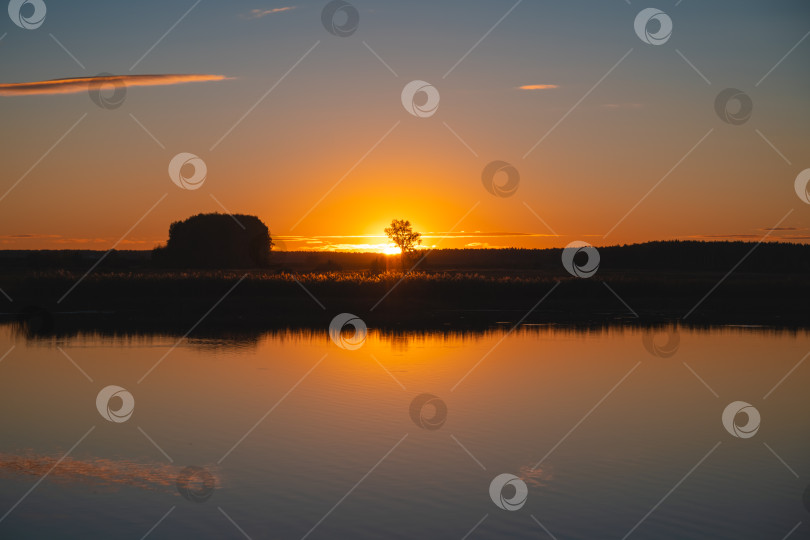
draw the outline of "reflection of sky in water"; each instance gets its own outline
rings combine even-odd
[[[518,476],[528,485],[538,487],[546,487],[553,479],[553,474],[550,469],[550,467],[545,468],[543,467],[534,468],[527,465],[520,468]]]
[[[762,399],[810,349],[808,333],[735,328],[681,329],[677,351],[666,359],[651,353],[641,330],[632,328],[571,329],[533,326],[505,335],[505,329],[479,333],[384,333],[371,329],[362,348],[352,352],[336,348],[325,331],[284,331],[255,335],[245,342],[199,338],[181,342],[140,385],[137,381],[176,343],[176,336],[68,336],[33,341],[0,326],[0,352],[16,346],[0,365],[0,517],[92,426],[94,431],[0,524],[0,538],[110,537],[126,522],[136,537],[145,534],[173,505],[178,507],[150,537],[226,538],[240,534],[217,508],[222,508],[252,537],[301,537],[356,486],[311,535],[311,539],[462,537],[486,514],[475,534],[481,537],[537,538],[543,534],[532,515],[559,539],[621,538],[717,443],[722,442],[635,532],[633,536],[722,540],[753,536],[781,538],[806,515],[802,501],[810,449],[810,401],[804,389],[810,384],[810,370],[802,364],[766,399]],[[753,439],[735,439],[722,428],[721,412],[736,399],[755,405],[762,415],[762,426]],[[118,425],[103,419],[96,410],[96,394],[107,385],[120,385],[135,396],[134,415]],[[489,495],[490,482],[503,472],[519,477],[529,487],[525,505],[514,513],[496,508]],[[202,464],[216,476],[217,490],[209,497],[180,497],[175,480],[186,464]],[[426,393],[444,401],[448,415],[438,430],[421,429],[409,413],[413,400]],[[762,443],[766,443],[801,476],[798,480]],[[91,382],[59,351],[60,347],[89,375]],[[170,464],[150,438],[174,461]],[[666,331],[655,342],[666,343]]]

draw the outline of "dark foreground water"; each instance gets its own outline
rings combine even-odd
[[[810,361],[802,362],[810,350],[808,334],[731,327],[653,336],[635,328],[585,332],[526,326],[512,333],[382,335],[372,331],[357,350],[340,349],[325,333],[283,333],[247,340],[81,337],[31,340],[1,326],[0,330],[0,538],[350,538],[601,538],[756,539],[810,538]]]

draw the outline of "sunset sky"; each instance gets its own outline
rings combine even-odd
[[[22,29],[0,11],[0,86],[2,170],[0,177],[0,249],[148,249],[166,241],[169,223],[205,211],[256,214],[269,226],[276,244],[287,249],[378,249],[385,241],[382,230],[393,218],[409,219],[425,236],[426,247],[561,247],[576,239],[602,245],[678,238],[759,240],[774,226],[768,240],[810,241],[810,206],[797,197],[793,180],[810,165],[810,37],[810,4],[805,0],[726,2],[609,0],[540,2],[533,0],[378,1],[352,0],[360,16],[357,32],[345,38],[330,34],[321,22],[325,1],[65,1],[45,0],[47,15],[39,29]],[[124,102],[117,108],[103,109],[87,94],[85,78],[102,74],[153,76],[127,79],[126,96],[103,95]],[[656,7],[672,18],[672,37],[662,45],[645,44],[634,31],[635,16],[646,7]],[[208,174],[200,189],[182,190],[168,177],[169,162],[182,151],[204,160]],[[441,101],[435,114],[421,119],[405,110],[400,93],[413,80],[425,81],[437,89]],[[715,111],[715,97],[727,87],[742,90],[754,103],[751,118],[740,125],[724,123]],[[495,160],[507,162],[519,173],[520,182],[512,197],[497,197],[483,188],[482,170]],[[58,79],[60,83],[16,85]]]

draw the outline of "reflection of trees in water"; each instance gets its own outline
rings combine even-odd
[[[538,335],[561,336],[586,336],[639,335],[640,342],[651,334],[665,333],[677,328],[682,332],[711,332],[715,334],[737,334],[755,331],[764,335],[777,336],[807,334],[810,329],[795,327],[688,324],[665,322],[648,323],[644,321],[623,319],[619,321],[572,324],[524,323],[513,329],[516,321],[502,320],[493,325],[485,323],[467,328],[446,327],[437,329],[369,328],[367,340],[387,344],[394,352],[407,352],[411,346],[474,343],[509,333],[516,336]],[[170,331],[157,331],[152,328],[139,328],[125,325],[112,328],[95,328],[94,317],[79,315],[63,322],[57,313],[55,317],[36,311],[33,322],[20,318],[12,321],[10,327],[13,338],[20,337],[47,345],[67,339],[81,343],[144,346],[172,346],[184,333],[183,327]],[[247,351],[255,350],[264,341],[331,345],[327,326],[296,326],[270,329],[250,328],[242,330],[208,328],[197,331],[185,340],[188,345],[204,351],[222,350]],[[525,313],[510,312],[517,320]]]
[[[12,337],[36,341],[44,344],[59,342],[69,339],[78,343],[109,344],[122,344],[138,346],[172,346],[183,334],[182,330],[170,331],[158,331],[150,327],[139,328],[135,325],[110,328],[96,328],[91,316],[84,318],[81,314],[71,319],[69,315],[64,319],[58,314],[46,319],[47,324],[41,323],[39,318],[33,319],[19,317],[8,323]],[[231,349],[254,350],[262,339],[269,334],[275,333],[262,330],[252,330],[238,331],[228,330],[198,333],[187,338],[187,343],[202,350]],[[0,329],[5,324],[0,319]]]

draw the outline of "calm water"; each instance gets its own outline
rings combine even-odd
[[[679,347],[668,347],[666,334],[653,341],[666,358],[649,353],[640,329],[585,332],[540,327],[453,336],[424,334],[391,337],[371,331],[360,350],[342,350],[324,333],[290,333],[243,341],[191,339],[176,345],[176,337],[114,338],[91,336],[31,341],[0,327],[0,356],[13,347],[0,364],[0,538],[215,538],[463,538],[554,538],[562,539],[625,538],[763,539],[810,538],[810,516],[802,499],[810,478],[810,360],[791,371],[810,350],[808,334],[734,328],[699,331],[680,329]],[[735,400],[749,403],[762,418],[757,432],[750,438],[732,436],[721,420],[724,409]],[[110,384],[122,387],[135,400],[131,418],[108,422],[97,409],[97,395]],[[521,499],[521,484],[528,490],[523,506],[513,511],[499,508],[500,497]],[[504,472],[518,477],[490,498],[490,482]],[[751,432],[746,414],[731,415],[737,426]],[[424,408],[411,410],[415,397],[429,392]],[[109,400],[113,413],[125,405],[120,393]]]

